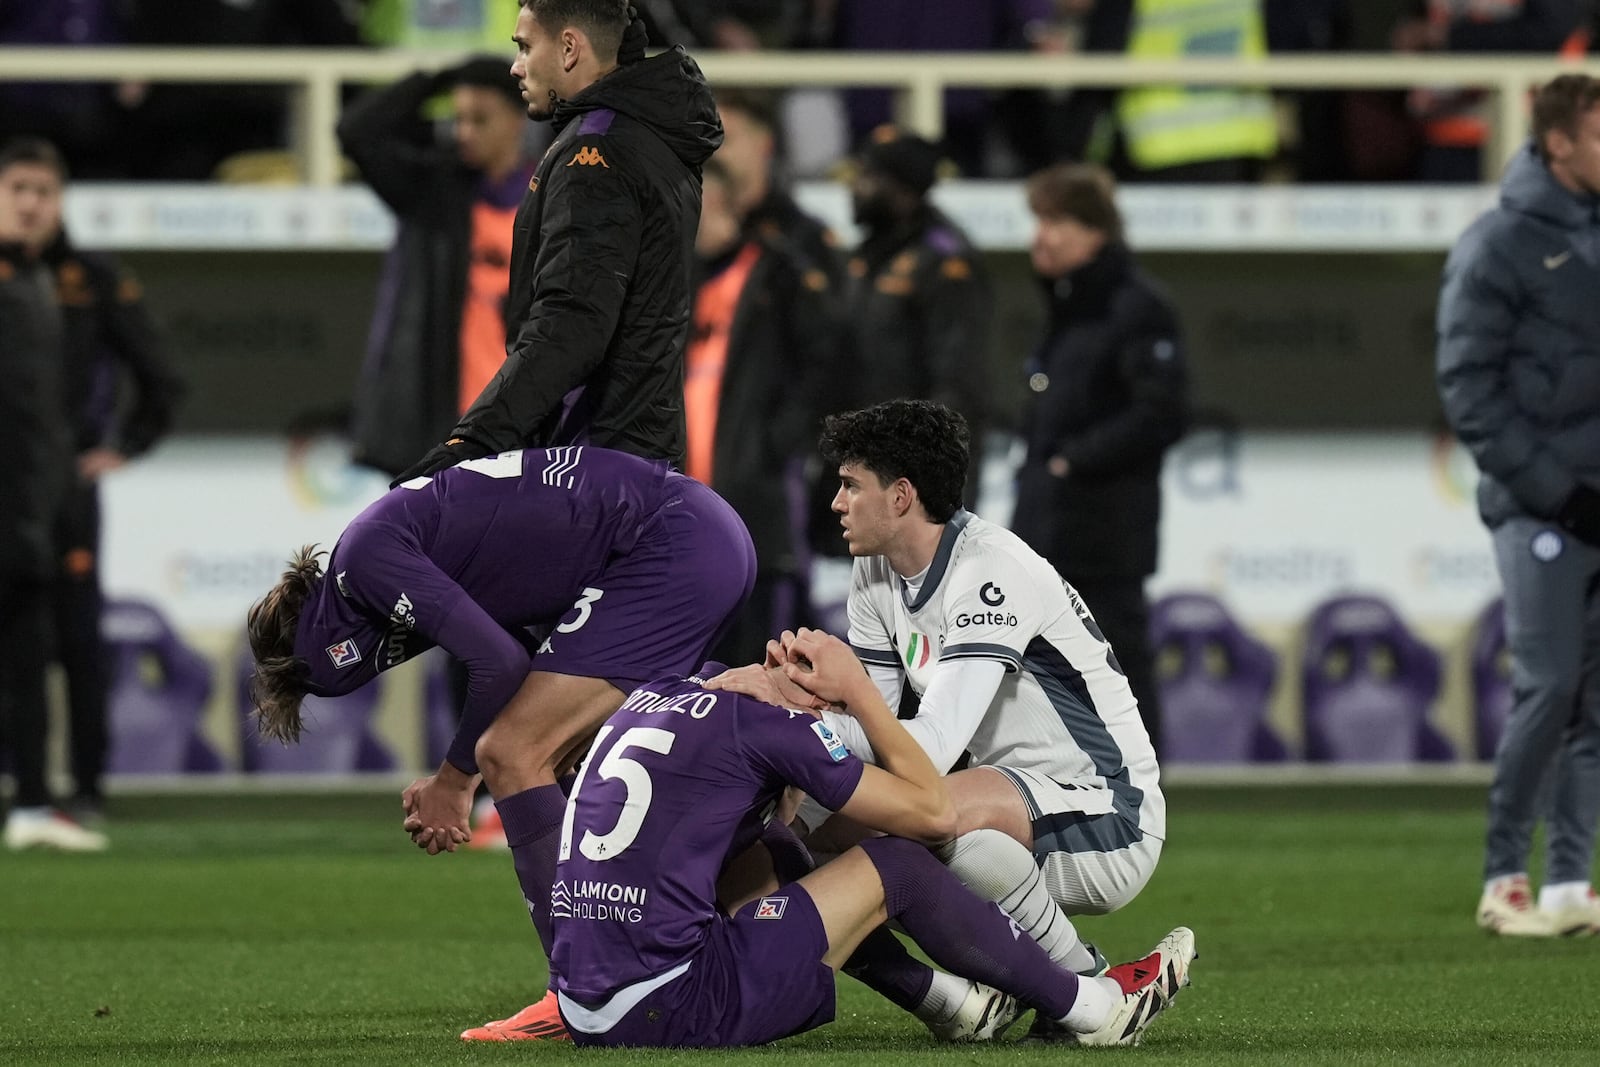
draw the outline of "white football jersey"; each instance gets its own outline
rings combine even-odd
[[[850,644],[865,664],[898,668],[919,696],[925,694],[940,663],[970,657],[1002,662],[1007,672],[995,697],[967,746],[973,764],[1033,770],[1086,795],[1079,811],[1089,815],[1119,812],[1150,836],[1165,840],[1165,801],[1160,789],[1157,759],[1130,689],[1089,609],[1049,563],[1011,531],[959,510],[946,527],[936,554],[915,598],[883,556],[857,558],[848,603]]]

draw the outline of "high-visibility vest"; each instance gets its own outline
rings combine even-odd
[[[506,0],[476,0],[472,2],[457,0],[369,0],[362,19],[362,36],[367,43],[380,46],[459,51],[465,49],[505,55],[508,69],[513,56],[511,41],[519,6]]]
[[[1158,85],[1121,92],[1116,109],[1128,157],[1139,169],[1155,169],[1205,161],[1273,156],[1278,148],[1277,122],[1271,95],[1266,90]],[[1264,21],[1259,0],[1136,0],[1127,54],[1135,59],[1223,55],[1252,60],[1266,55]]]

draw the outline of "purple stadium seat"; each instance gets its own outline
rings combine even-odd
[[[1485,607],[1476,624],[1471,664],[1476,734],[1476,753],[1479,759],[1492,760],[1513,705],[1513,693],[1510,678],[1503,600],[1497,599]]]
[[[238,665],[238,687],[240,716],[242,765],[246,771],[265,773],[316,773],[339,774],[393,770],[395,758],[371,735],[370,726],[379,702],[381,685],[372,683],[346,696],[331,698],[306,696],[303,706],[305,729],[298,744],[285,745],[261,737],[257,730],[248,688],[254,662],[247,644],[241,650]]]
[[[216,772],[223,763],[198,732],[213,686],[213,670],[208,660],[185,644],[157,608],[143,601],[107,600],[100,618],[108,662],[108,690],[109,772],[116,774],[172,774],[188,772]]]
[[[1450,744],[1428,725],[1427,716],[1440,688],[1440,656],[1417,638],[1388,603],[1378,597],[1354,595],[1334,598],[1318,606],[1309,620],[1302,675],[1308,759],[1320,761],[1382,763],[1449,760],[1455,757]]]
[[[1287,751],[1266,722],[1267,708],[1277,669],[1277,658],[1269,648],[1243,630],[1218,598],[1202,594],[1172,594],[1154,603],[1151,613],[1151,646],[1160,686],[1164,761],[1215,764],[1282,760]]]

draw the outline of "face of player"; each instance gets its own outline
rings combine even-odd
[[[839,515],[844,537],[852,556],[885,555],[895,528],[895,514],[894,505],[899,483],[893,483],[886,487],[874,472],[858,464],[842,464],[839,469],[840,487],[832,502],[832,510]]]
[[[465,165],[474,169],[494,172],[513,167],[520,153],[524,116],[500,93],[482,86],[461,85],[452,91],[454,118],[452,132],[459,158]]]
[[[1035,234],[1030,249],[1032,263],[1036,271],[1044,277],[1052,279],[1059,278],[1090,263],[1104,247],[1107,235],[1067,216],[1053,218],[1037,217]]]
[[[1571,191],[1590,196],[1600,196],[1600,105],[1596,105],[1580,116],[1572,134],[1557,130],[1547,135],[1546,144],[1550,157],[1550,169],[1559,182]]]
[[[764,190],[770,178],[774,145],[772,132],[738,109],[731,108],[721,114],[725,140],[714,156],[731,174],[736,185],[741,190]]]
[[[702,259],[711,259],[727,253],[739,242],[741,230],[740,218],[735,206],[731,189],[726,181],[712,178],[705,181],[703,188],[702,210],[696,240],[696,252]]]
[[[19,242],[35,253],[41,250],[56,236],[61,220],[63,182],[53,167],[37,163],[17,162],[0,172],[0,239]]]
[[[517,45],[517,56],[511,68],[511,75],[520,83],[529,119],[542,120],[551,118],[573,56],[565,54],[572,46],[567,33],[549,34],[527,8],[520,8],[513,39]]]

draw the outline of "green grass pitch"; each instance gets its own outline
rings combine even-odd
[[[841,979],[838,1020],[826,1029],[764,1049],[726,1052],[597,1052],[545,1045],[465,1046],[454,1038],[459,1029],[519,1008],[542,988],[544,969],[505,854],[425,857],[400,834],[395,797],[128,798],[113,806],[114,851],[90,857],[0,853],[0,1064],[292,1064],[571,1063],[909,1067],[921,1064],[1040,1064],[1101,1059],[1209,1064],[1600,1064],[1600,940],[1522,943],[1489,939],[1472,926],[1480,857],[1482,789],[1436,787],[1175,790],[1170,794],[1171,840],[1152,885],[1125,911],[1079,924],[1115,960],[1141,954],[1174,924],[1193,926],[1200,951],[1192,986],[1135,1050],[1075,1050],[1049,1046],[940,1047],[917,1024],[848,979]]]

